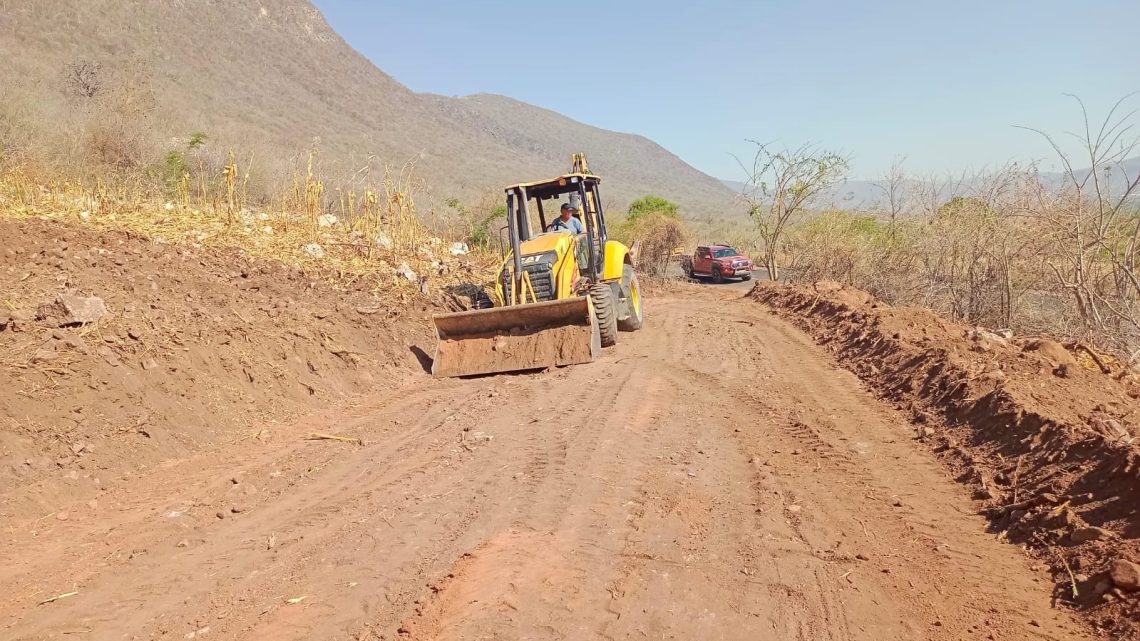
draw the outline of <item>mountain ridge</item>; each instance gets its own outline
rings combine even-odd
[[[106,0],[61,0],[50,7],[18,0],[0,0],[0,56],[11,62],[0,69],[0,84],[12,90],[7,104],[0,100],[0,118],[12,113],[17,102],[24,122],[40,122],[37,133],[46,141],[59,123],[77,119],[73,97],[66,96],[61,78],[68,65],[90,60],[102,69],[106,84],[118,83],[152,95],[156,125],[149,156],[161,156],[161,144],[198,130],[207,133],[217,154],[227,145],[252,154],[267,166],[302,157],[313,147],[320,149],[319,163],[348,177],[364,159],[375,156],[396,167],[411,161],[434,197],[475,197],[516,181],[537,179],[566,172],[572,152],[586,151],[593,169],[602,175],[611,211],[648,192],[679,202],[691,214],[716,212],[732,204],[732,192],[645,136],[606,130],[512,98],[483,92],[457,98],[412,91],[361,54],[332,29],[316,7],[304,0],[262,0],[254,5],[211,1],[190,5],[150,0],[128,4]]]
[[[881,209],[887,206],[887,197],[884,191],[885,180],[847,180],[818,196],[817,205],[825,207],[829,206],[843,209],[868,210]],[[1140,174],[1140,155],[1125,160],[1113,166],[1117,171],[1111,172],[1107,184],[1109,194],[1120,194],[1126,189],[1125,178],[1133,179]],[[1071,178],[1063,171],[1038,172],[1038,179],[1047,189],[1056,190],[1071,182]],[[988,176],[984,173],[979,176],[954,179],[946,181],[958,185],[961,191],[969,193],[976,183]],[[931,184],[930,180],[907,177],[903,181],[903,191],[910,190]],[[741,194],[746,185],[743,181],[721,179],[722,183],[736,194]],[[1080,179],[1087,178],[1093,169],[1085,167],[1074,169],[1074,174]]]

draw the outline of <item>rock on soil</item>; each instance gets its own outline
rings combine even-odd
[[[1106,529],[1098,527],[1088,527],[1074,530],[1070,535],[1070,539],[1073,543],[1078,544],[1086,542],[1110,538],[1112,537],[1112,532]]]
[[[1140,565],[1124,559],[1118,559],[1112,563],[1110,570],[1110,578],[1115,586],[1124,590],[1131,591],[1140,590]]]
[[[67,293],[60,293],[56,299],[56,309],[49,308],[42,316],[48,319],[57,321],[60,326],[81,325],[97,322],[106,316],[108,312],[103,299],[98,297],[85,297]]]
[[[418,275],[410,267],[406,262],[402,262],[395,271],[396,274],[410,282],[417,282],[419,279]]]
[[[1056,341],[1048,339],[1034,339],[1027,342],[1022,349],[1026,352],[1034,352],[1047,359],[1056,366],[1070,366],[1077,365],[1077,359],[1062,344]]]

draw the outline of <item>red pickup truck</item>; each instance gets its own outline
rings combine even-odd
[[[686,270],[689,277],[695,279],[706,277],[710,277],[716,282],[722,282],[727,278],[739,278],[743,280],[748,280],[752,278],[753,262],[728,245],[710,245],[697,247],[693,255],[687,261]]]

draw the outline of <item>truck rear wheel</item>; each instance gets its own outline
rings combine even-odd
[[[610,347],[617,343],[618,328],[612,287],[606,283],[599,283],[589,287],[589,296],[594,306],[599,329],[602,347]]]
[[[643,321],[643,310],[639,284],[636,273],[633,267],[629,265],[624,265],[622,277],[622,292],[626,300],[626,306],[629,313],[627,317],[618,321],[617,326],[620,331],[635,331],[641,328]]]

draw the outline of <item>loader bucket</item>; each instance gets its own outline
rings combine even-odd
[[[597,322],[587,297],[576,298],[438,315],[433,316],[438,338],[432,373],[435,377],[465,376],[534,369],[590,362],[602,352]]]

